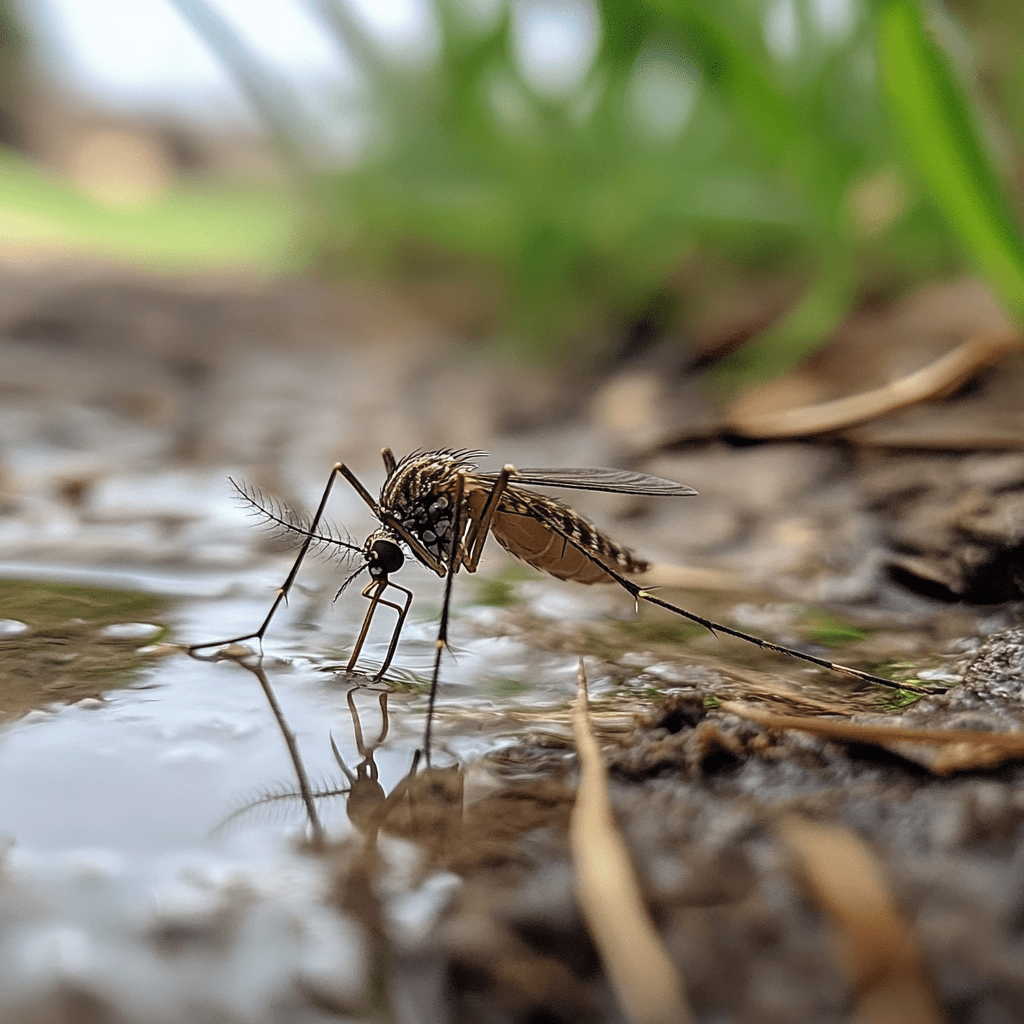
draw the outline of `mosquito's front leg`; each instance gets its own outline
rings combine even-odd
[[[362,591],[363,596],[370,599],[370,603],[348,664],[345,669],[346,673],[351,673],[356,665],[377,607],[382,604],[396,611],[398,617],[384,662],[374,678],[375,681],[380,679],[389,667],[395,653],[402,628],[413,598],[412,592],[386,579],[373,580]],[[383,599],[383,594],[389,586],[401,591],[406,597],[402,605]]]
[[[285,581],[278,589],[276,598],[259,629],[253,632],[230,639],[191,645],[188,649],[190,654],[198,650],[218,646],[224,646],[256,638],[260,644],[274,616],[281,604],[286,602],[301,565],[315,536],[337,477],[343,475],[376,514],[377,506],[370,494],[350,469],[344,463],[337,463],[332,468],[322,496],[303,543]]]

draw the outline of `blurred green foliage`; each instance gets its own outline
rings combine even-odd
[[[301,212],[293,192],[281,185],[198,182],[183,184],[143,210],[119,210],[100,204],[22,156],[0,147],[0,232],[7,247],[23,246],[27,251],[58,246],[63,250],[82,251],[114,258],[126,257],[166,272],[194,272],[204,267],[250,267],[266,273],[295,270],[300,264],[295,242],[296,225]]]
[[[488,11],[468,0],[432,0],[436,46],[418,61],[405,60],[377,40],[343,0],[313,0],[326,25],[359,69],[360,88],[338,101],[337,118],[360,129],[362,148],[343,170],[310,163],[310,242],[321,263],[338,272],[369,268],[394,277],[446,281],[475,291],[484,333],[504,328],[519,351],[541,356],[592,357],[618,328],[640,321],[668,294],[699,304],[700,294],[687,294],[686,273],[698,257],[724,261],[741,277],[784,273],[802,283],[802,294],[768,330],[721,363],[720,381],[732,388],[778,373],[813,351],[865,295],[889,294],[972,261],[983,268],[1016,313],[1020,242],[962,83],[924,28],[917,3],[907,0],[549,0],[546,7],[595,30],[593,58],[555,86],[528,72],[523,28],[541,0],[497,0]],[[207,35],[250,87],[268,92],[250,55]],[[292,153],[309,147],[311,134],[329,135],[339,125],[286,124],[279,115],[276,131],[292,139]],[[265,111],[291,109],[284,95],[261,104]],[[184,10],[202,9],[202,0],[177,0]]]

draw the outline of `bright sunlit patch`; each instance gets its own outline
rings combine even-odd
[[[764,25],[764,34],[769,51],[780,61],[789,61],[793,59],[800,45],[799,30],[795,0],[776,0],[766,9]]]
[[[852,0],[810,0],[809,13],[814,25],[824,38],[841,41],[847,38],[853,29],[858,12]]]
[[[246,105],[232,75],[172,3],[161,0],[93,0],[88,4],[73,0],[44,0],[35,11],[29,10],[37,37],[51,44],[53,70],[99,101],[121,107],[184,107],[195,113],[200,104],[205,114],[243,116]],[[345,77],[346,69],[334,43],[305,6],[286,0],[214,0],[211,5],[265,65],[288,73],[302,92],[304,83],[332,82]]]
[[[436,59],[440,48],[440,30],[431,6],[424,0],[352,0],[351,5],[377,42],[382,45],[391,56],[412,67],[426,67]]]
[[[675,55],[653,48],[644,50],[638,58],[632,75],[627,96],[627,108],[635,122],[646,135],[657,141],[671,142],[680,134],[689,119],[698,94],[699,84],[695,73]]]
[[[524,78],[538,92],[551,96],[567,96],[580,85],[592,65],[600,43],[600,17],[594,5],[586,0],[521,0],[512,9],[513,50]]]

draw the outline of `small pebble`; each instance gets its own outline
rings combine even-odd
[[[130,622],[111,624],[103,627],[98,631],[101,636],[108,639],[127,640],[142,640],[152,638],[161,632],[162,627],[152,623]]]
[[[44,710],[36,709],[25,714],[20,720],[21,724],[33,724],[52,720],[53,714]]]
[[[0,637],[6,637],[22,635],[30,631],[30,627],[25,623],[18,620],[10,619],[0,619]]]

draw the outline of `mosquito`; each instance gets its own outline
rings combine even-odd
[[[337,594],[365,571],[370,579],[361,593],[370,602],[345,671],[354,672],[372,621],[380,605],[395,611],[397,618],[384,660],[373,679],[379,681],[391,664],[414,594],[390,578],[404,566],[406,549],[419,562],[445,580],[428,707],[425,747],[429,757],[431,725],[443,651],[447,648],[450,604],[454,577],[461,570],[476,572],[486,540],[490,535],[513,556],[558,579],[586,584],[615,583],[628,592],[637,604],[641,601],[664,608],[716,633],[726,634],[849,677],[893,689],[926,693],[934,691],[897,682],[787,647],[711,620],[670,603],[630,578],[649,570],[649,563],[606,535],[568,505],[529,488],[562,488],[657,497],[696,496],[692,487],[650,475],[618,469],[519,469],[508,463],[497,473],[477,472],[477,461],[487,453],[468,449],[417,451],[398,460],[389,447],[381,450],[386,476],[377,500],[343,462],[333,465],[315,515],[303,520],[254,489],[234,484],[240,495],[265,522],[301,540],[299,552],[260,628],[235,638],[192,645],[189,652],[251,640],[261,643],[277,610],[286,600],[309,550],[336,551],[360,562]],[[337,479],[344,478],[368,506],[379,525],[360,546],[326,525],[324,513]]]

